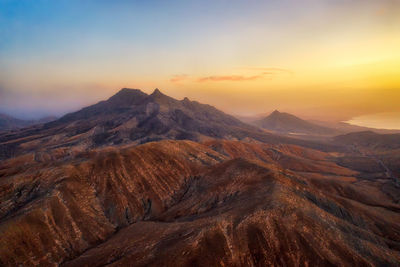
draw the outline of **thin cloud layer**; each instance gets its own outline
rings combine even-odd
[[[293,74],[295,73],[291,70],[283,68],[269,67],[246,67],[242,69],[248,70],[261,71],[265,72],[263,73],[278,74],[282,74],[284,73],[289,74]]]
[[[197,79],[197,82],[206,82],[213,81],[211,82],[228,81],[249,81],[259,79],[263,77],[262,73],[261,75],[248,76],[236,75],[229,75],[215,76],[211,76],[201,77]]]
[[[249,67],[243,69],[250,70],[258,72],[251,75],[230,74],[222,75],[214,75],[197,77],[184,74],[173,75],[169,82],[176,83],[186,81],[194,81],[199,83],[210,82],[222,82],[226,81],[233,82],[252,81],[262,79],[266,79],[271,80],[275,76],[284,74],[288,74],[292,75],[294,73],[290,70],[281,68],[265,67]]]
[[[170,80],[170,82],[175,83],[176,83],[186,80],[190,78],[189,75],[184,74],[180,74],[178,75],[174,75]]]

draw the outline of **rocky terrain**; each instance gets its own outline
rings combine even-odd
[[[0,266],[7,266],[309,266],[398,266],[400,262],[400,187],[397,182],[396,145],[371,148],[348,137],[337,137],[333,143],[310,142],[270,134],[241,122],[209,106],[185,99],[180,101],[164,95],[157,90],[149,96],[138,90],[124,89],[108,100],[67,115],[53,122],[1,135],[2,159],[0,163]],[[390,164],[385,155],[392,160]]]
[[[334,139],[338,143],[355,146],[366,149],[384,151],[391,150],[400,149],[400,133],[388,134],[381,134],[370,131],[362,131],[364,132],[359,132],[336,136]]]
[[[346,145],[349,149],[351,155],[348,161],[351,164],[358,164],[363,168],[378,168],[385,171],[385,177],[392,178],[400,187],[400,134],[396,133],[390,134],[380,134],[369,131],[365,131],[361,132],[353,133],[337,136],[333,140],[338,144]],[[358,158],[360,160],[353,160],[354,157]]]

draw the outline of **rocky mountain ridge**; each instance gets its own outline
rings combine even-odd
[[[150,96],[137,89],[129,89],[125,88],[106,100],[66,115],[57,120],[41,125],[34,126],[17,131],[0,133],[0,159],[17,156],[23,153],[31,152],[52,154],[52,150],[68,149],[72,151],[83,151],[110,145],[117,146],[127,144],[138,144],[166,139],[202,141],[208,139],[219,138],[233,140],[253,139],[261,142],[276,143],[280,142],[298,144],[316,148],[329,148],[316,143],[293,139],[268,133],[257,127],[246,124],[235,118],[209,105],[199,103],[188,99],[178,100],[162,94],[157,88]]]

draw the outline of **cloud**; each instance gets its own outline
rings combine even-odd
[[[276,74],[282,73],[293,74],[295,73],[291,70],[283,68],[271,67],[245,67],[241,69],[251,70],[262,71],[265,73]]]
[[[211,76],[201,77],[197,79],[197,82],[220,81],[247,81],[259,79],[263,77],[263,74],[259,74],[261,75],[248,76],[236,75],[231,75],[215,76]]]
[[[169,81],[173,83],[176,83],[184,81],[194,81],[199,83],[208,82],[220,82],[229,81],[234,82],[251,81],[260,79],[264,79],[271,80],[274,76],[281,75],[293,75],[292,71],[287,69],[271,67],[247,67],[245,68],[240,68],[246,70],[246,72],[254,73],[251,75],[240,75],[236,74],[218,75],[212,75],[208,76],[196,77],[185,74],[181,74],[173,75]]]
[[[180,81],[186,80],[190,78],[189,75],[184,74],[181,74],[177,75],[172,76],[171,80],[170,78],[170,82],[175,83],[182,82]]]

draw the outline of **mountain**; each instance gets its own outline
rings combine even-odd
[[[128,89],[124,88],[108,100],[86,108],[74,113],[68,114],[52,124],[50,127],[74,123],[73,127],[82,132],[89,128],[96,126],[94,143],[121,143],[133,141],[140,143],[154,140],[169,139],[184,139],[199,140],[203,137],[224,137],[239,138],[243,136],[243,131],[259,131],[259,130],[243,123],[233,117],[222,112],[209,105],[201,104],[195,101],[191,101],[187,98],[180,101],[165,95],[156,89],[152,94],[148,95],[136,89]]]
[[[136,146],[107,147],[78,154],[69,159],[49,160],[23,156],[0,162],[1,191],[0,200],[0,262],[2,266],[60,265],[65,266],[194,266],[296,266],[306,264],[317,266],[396,266],[400,260],[400,205],[387,193],[397,189],[386,180],[369,181],[358,177],[358,172],[335,164],[330,154],[293,145],[274,145],[224,140],[208,141],[202,144],[190,141],[165,140]]]
[[[0,114],[0,131],[4,131],[16,129],[30,126],[36,124],[46,123],[52,121],[56,119],[55,117],[48,117],[42,118],[38,120],[21,120],[5,114]]]
[[[59,119],[43,125],[35,126],[10,133],[0,133],[0,158],[6,158],[29,152],[52,154],[50,150],[82,151],[104,146],[112,145],[116,146],[133,143],[138,144],[166,139],[200,141],[215,138],[221,138],[233,140],[252,139],[263,142],[276,143],[282,142],[302,144],[312,147],[328,148],[329,146],[316,143],[297,140],[270,134],[256,127],[244,123],[230,115],[224,113],[211,106],[184,98],[183,100],[177,100],[161,93],[157,88],[150,96],[137,89],[130,89],[124,88],[107,100],[66,115]]]
[[[284,134],[299,135],[331,135],[335,134],[335,130],[330,128],[321,126],[301,119],[293,115],[275,110],[268,116],[264,118],[254,121],[253,124],[263,128],[267,130],[275,132]]]

